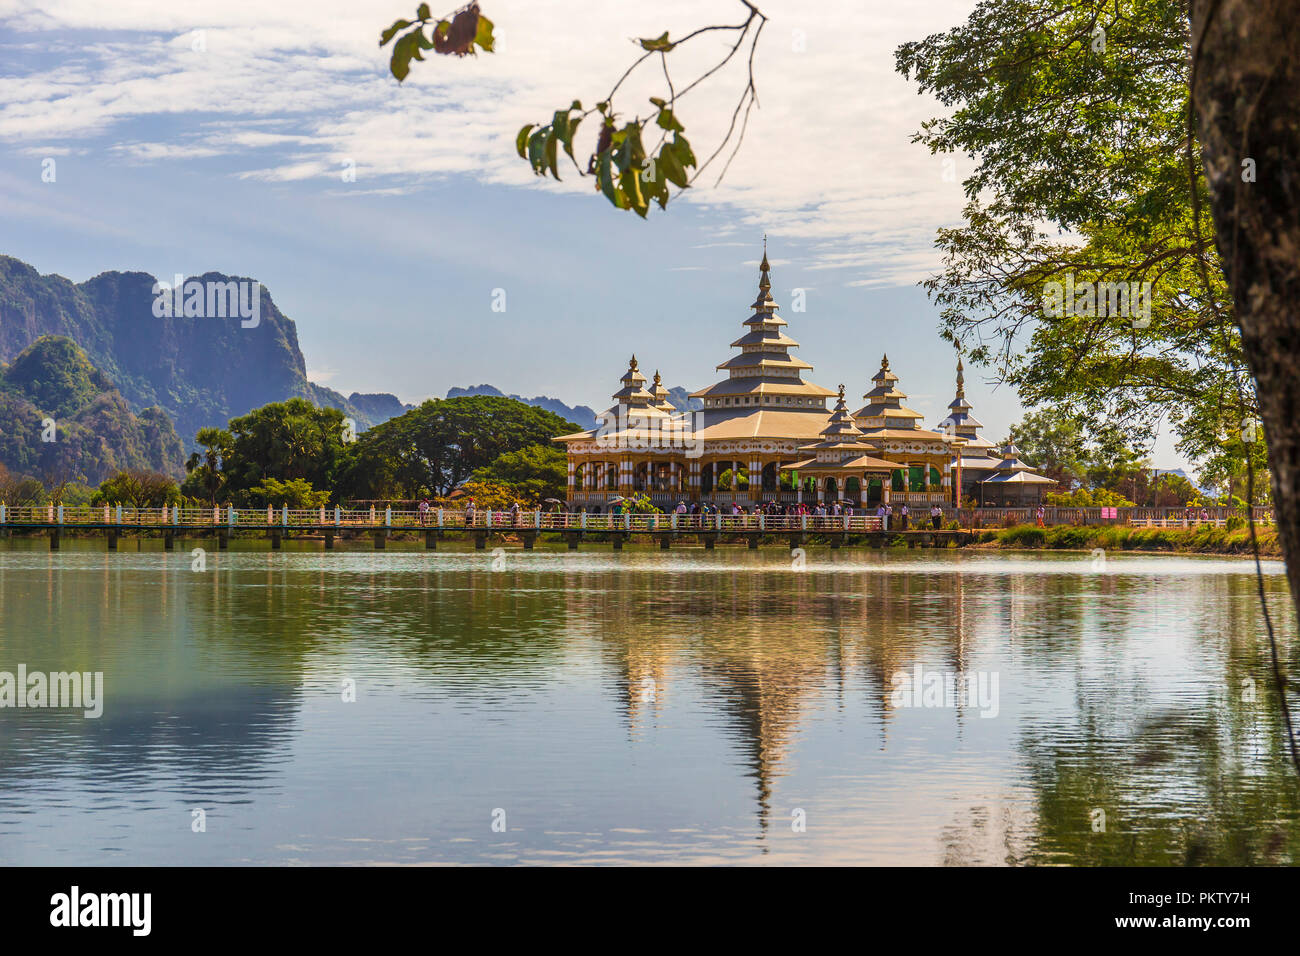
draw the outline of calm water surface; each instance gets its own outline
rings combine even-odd
[[[508,551],[496,571],[490,551],[209,550],[206,572],[191,572],[190,542],[172,553],[69,540],[53,555],[42,540],[0,542],[0,671],[103,671],[105,711],[98,721],[69,710],[0,709],[0,864],[670,863],[1071,864],[1295,863],[1300,854],[1300,799],[1283,753],[1252,563],[1227,559],[1113,555],[1098,568],[1088,556],[808,549],[806,569],[796,572],[785,549]],[[974,677],[985,696],[918,707],[896,694],[895,674]],[[1266,587],[1281,631],[1294,630],[1281,564],[1265,565]],[[192,832],[192,810],[206,811],[206,832]],[[1296,668],[1296,644],[1282,648]]]

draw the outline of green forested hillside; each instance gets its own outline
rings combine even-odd
[[[158,407],[146,408],[136,415],[108,377],[91,363],[85,352],[67,337],[45,336],[37,339],[8,365],[0,367],[0,462],[13,472],[42,479],[48,483],[74,480],[94,485],[119,469],[136,468],[154,470],[177,476],[182,473],[183,444],[166,413]]]

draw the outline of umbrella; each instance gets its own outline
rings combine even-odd
[[[548,504],[563,504],[562,500],[555,498],[547,498],[543,500],[543,503]]]
[[[629,500],[622,496],[615,496],[609,499],[609,503],[620,503]]]

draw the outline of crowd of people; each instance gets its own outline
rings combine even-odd
[[[787,503],[769,502],[746,507],[734,502],[724,508],[708,502],[688,504],[680,500],[674,510],[680,515],[710,515],[723,514],[735,516],[764,514],[771,516],[809,516],[815,519],[839,518],[844,516],[865,515],[873,514],[881,520],[881,526],[887,530],[892,527],[901,530],[908,530],[912,516],[906,503],[898,507],[881,503],[876,506],[874,510],[869,507],[856,507],[850,502]],[[930,510],[931,527],[937,529],[941,527],[944,510],[935,504]]]
[[[735,516],[764,514],[771,516],[810,516],[819,526],[825,520],[857,515],[874,515],[879,518],[883,529],[908,530],[912,526],[912,515],[906,503],[898,507],[881,503],[873,509],[869,507],[856,507],[850,502],[787,503],[770,502],[745,506],[734,502],[724,507],[711,502],[694,502],[689,505],[684,501],[679,501],[673,511],[680,515],[712,516],[720,514]],[[936,504],[930,508],[929,518],[932,529],[940,529],[943,518],[943,509]],[[419,501],[418,510],[421,525],[428,523],[431,507],[428,499]],[[477,508],[474,498],[469,498],[464,505],[464,513],[467,523],[473,523]],[[625,501],[610,504],[609,514],[622,514],[630,510],[630,502]],[[516,501],[508,510],[511,524],[518,524],[520,506]],[[558,504],[550,510],[560,510]],[[600,513],[597,507],[592,513]]]

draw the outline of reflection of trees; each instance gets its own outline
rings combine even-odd
[[[1038,817],[1034,834],[1018,862],[1114,865],[1238,865],[1295,863],[1300,842],[1300,795],[1287,757],[1281,717],[1268,683],[1268,651],[1263,645],[1253,578],[1232,575],[1197,580],[1194,601],[1184,601],[1163,581],[1159,593],[1140,579],[1111,578],[1106,587],[1109,612],[1105,627],[1089,629],[1089,640],[1112,641],[1111,653],[1085,661],[1081,647],[1072,668],[1078,691],[1074,718],[1025,723],[1021,746],[1027,763]],[[1169,641],[1192,640],[1197,646],[1194,658],[1205,677],[1198,683],[1185,673],[1170,674],[1176,697],[1157,680],[1134,677],[1124,645],[1143,628]],[[1105,832],[1094,830],[1094,813],[1105,812]],[[1256,700],[1246,700],[1247,678],[1254,680]],[[1055,666],[1069,663],[1052,653]],[[1282,578],[1274,592],[1284,594]]]

